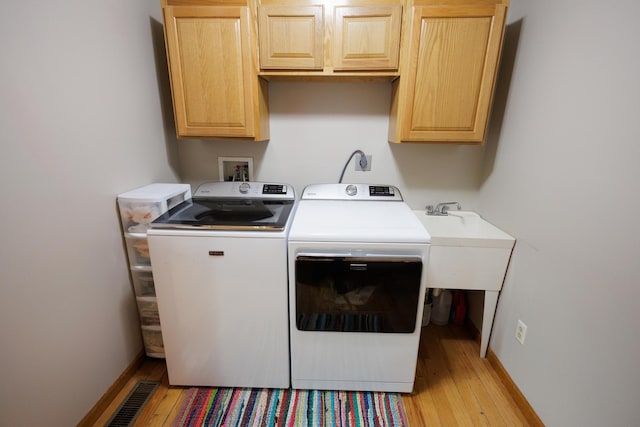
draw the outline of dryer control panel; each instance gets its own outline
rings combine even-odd
[[[395,197],[395,187],[389,186],[374,185],[370,185],[369,188],[369,195],[372,196]]]
[[[304,200],[358,200],[381,201],[403,201],[402,195],[397,187],[390,185],[352,184],[315,184],[307,186],[304,190],[301,199]]]

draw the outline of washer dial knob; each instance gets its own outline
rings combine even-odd
[[[248,193],[250,189],[250,184],[247,182],[242,182],[239,187],[239,191],[244,194]]]
[[[347,195],[352,196],[356,195],[357,193],[357,186],[352,184],[348,185],[347,184],[346,191],[345,189]]]

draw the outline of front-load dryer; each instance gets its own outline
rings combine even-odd
[[[398,188],[388,185],[344,184],[319,184],[306,187],[300,199],[288,238],[288,251],[291,363],[292,388],[410,392],[413,388],[419,343],[430,241],[430,236],[403,199]]]

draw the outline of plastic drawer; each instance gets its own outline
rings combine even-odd
[[[147,297],[136,297],[141,326],[160,326],[160,322],[158,309],[157,302],[155,298]]]
[[[159,216],[166,211],[166,205],[163,201],[149,202],[131,202],[120,200],[118,201],[122,224],[124,232],[131,232],[144,233],[149,228],[149,224]]]
[[[149,270],[141,270],[133,268],[131,272],[135,295],[138,297],[156,297],[152,272]]]
[[[145,234],[127,234],[125,237],[129,262],[131,267],[140,266],[150,266],[151,264],[147,239]]]
[[[165,357],[164,350],[162,335],[161,331],[159,327],[148,327],[142,326],[141,329],[145,351],[146,355],[152,357],[163,358]]]

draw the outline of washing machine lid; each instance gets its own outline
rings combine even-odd
[[[398,190],[391,186],[371,186],[364,184],[357,184],[356,197],[350,196],[344,197],[350,184],[321,184],[333,186],[326,190],[317,185],[306,187],[298,204],[289,235],[289,241],[316,242],[353,242],[376,243],[409,243],[426,244],[430,243],[430,236],[408,205],[402,201]],[[325,198],[322,194],[332,194]]]
[[[152,222],[151,228],[231,230],[244,231],[282,231],[286,226],[295,203],[295,198],[292,187],[286,184],[282,184],[247,182],[213,182],[201,185],[196,191],[193,198],[162,215]]]

